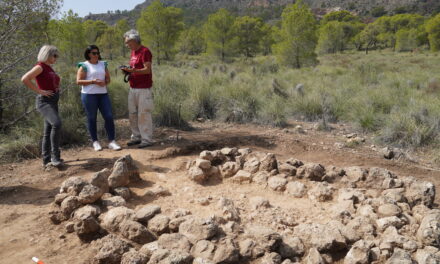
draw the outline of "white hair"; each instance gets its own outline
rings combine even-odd
[[[58,50],[55,46],[51,45],[44,45],[40,50],[37,58],[38,62],[46,62],[51,56],[58,55]]]
[[[132,29],[128,31],[124,34],[124,38],[127,40],[134,40],[139,44],[141,43],[141,39],[138,31],[133,29]]]

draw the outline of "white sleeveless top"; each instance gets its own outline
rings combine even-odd
[[[87,61],[79,63],[78,62],[78,67],[80,67],[86,72],[86,76],[85,80],[92,80],[96,79],[105,80],[105,71],[107,67],[107,62],[103,61],[98,61],[98,63],[97,64],[93,64]],[[102,87],[96,84],[91,84],[89,85],[84,85],[83,84],[81,93],[88,94],[106,94],[107,92],[107,88],[106,86]]]

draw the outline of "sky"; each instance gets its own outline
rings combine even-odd
[[[91,13],[105,13],[109,10],[113,11],[118,10],[131,10],[138,4],[145,2],[142,0],[64,0],[63,8],[62,6],[61,10],[61,14],[71,9],[81,17],[83,17]]]

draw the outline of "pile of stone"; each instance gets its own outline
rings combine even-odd
[[[80,238],[87,240],[105,232],[101,228],[97,219],[101,212],[109,209],[113,207],[126,206],[126,199],[130,198],[130,190],[126,187],[132,182],[136,182],[140,180],[138,168],[129,154],[117,160],[111,170],[105,169],[94,174],[89,182],[80,177],[71,177],[62,183],[59,194],[55,195],[54,207],[50,214],[50,218],[54,224],[58,224],[70,220],[65,227],[71,232],[76,232]]]
[[[440,263],[440,210],[432,208],[435,197],[435,188],[433,184],[413,177],[398,177],[387,169],[352,167],[345,168],[327,167],[314,163],[305,163],[295,159],[290,159],[283,162],[277,160],[275,155],[269,153],[253,152],[248,149],[225,148],[220,150],[202,152],[198,158],[188,164],[188,177],[195,182],[202,184],[213,178],[218,178],[242,184],[247,183],[261,184],[272,190],[292,197],[292,202],[299,198],[303,199],[307,198],[315,202],[328,204],[333,212],[326,223],[301,223],[294,227],[292,234],[284,237],[263,227],[257,229],[267,231],[263,237],[272,242],[270,246],[264,246],[262,251],[252,249],[252,253],[244,254],[243,243],[253,244],[257,248],[262,247],[259,239],[248,241],[244,234],[253,233],[252,228],[240,227],[243,233],[237,236],[235,240],[239,244],[240,258],[261,259],[262,263],[331,263],[342,258],[345,263]],[[290,247],[287,251],[284,246],[287,242]],[[259,203],[254,201],[256,210]],[[241,263],[239,262],[220,262],[224,263]],[[295,253],[286,254],[286,251]]]

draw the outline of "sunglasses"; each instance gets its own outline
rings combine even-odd
[[[91,54],[96,55],[100,55],[100,52],[90,52]]]

